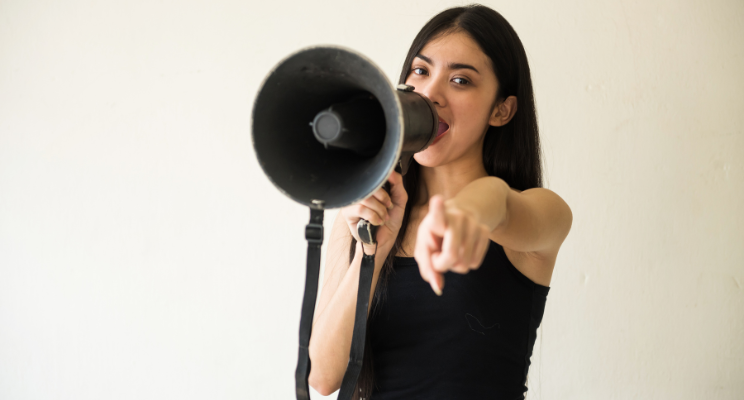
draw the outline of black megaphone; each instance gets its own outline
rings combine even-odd
[[[426,148],[437,137],[438,117],[434,106],[429,99],[414,92],[413,87],[402,85],[393,87],[381,69],[361,54],[341,47],[310,47],[292,54],[279,63],[264,80],[254,103],[252,127],[252,138],[258,161],[268,177],[282,193],[308,207],[337,208],[355,203],[369,196],[383,185],[399,161],[404,174],[413,154]]]
[[[437,136],[438,116],[433,104],[428,98],[413,92],[414,88],[406,85],[393,86],[379,67],[357,52],[336,46],[318,46],[300,50],[281,61],[266,77],[254,102],[252,118],[252,141],[260,165],[273,184],[288,197],[310,208],[311,217],[306,229],[308,252],[307,270],[300,325],[300,339],[298,363],[295,375],[297,400],[309,400],[308,378],[310,365],[308,349],[317,292],[320,262],[320,250],[323,239],[323,209],[343,207],[365,199],[385,184],[390,174],[398,165],[401,173],[405,174],[414,154],[428,147]],[[351,399],[362,365],[366,332],[367,311],[374,266],[374,255],[363,255],[360,272],[356,311],[349,362],[340,389],[338,400]],[[358,229],[360,240],[370,244],[375,242],[376,228],[361,219]]]

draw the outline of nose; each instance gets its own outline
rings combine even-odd
[[[443,83],[439,78],[432,76],[424,82],[420,82],[417,86],[416,91],[423,95],[427,97],[436,105],[440,107],[446,106],[446,97],[444,93]]]

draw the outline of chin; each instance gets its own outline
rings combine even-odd
[[[438,153],[431,150],[434,150],[430,147],[419,153],[414,154],[414,158],[418,164],[422,166],[431,168],[439,166],[443,164],[443,159],[441,154],[436,154]]]

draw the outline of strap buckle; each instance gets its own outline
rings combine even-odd
[[[312,223],[306,224],[305,233],[305,237],[308,242],[312,244],[318,244],[318,245],[322,244],[324,235],[324,229],[322,224]]]

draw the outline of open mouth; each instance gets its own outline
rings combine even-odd
[[[438,127],[437,134],[435,141],[441,137],[448,132],[449,128],[449,125],[440,118],[439,121]]]
[[[449,130],[449,125],[445,122],[443,120],[439,119],[438,131],[437,132],[437,137],[441,136],[443,134]]]

